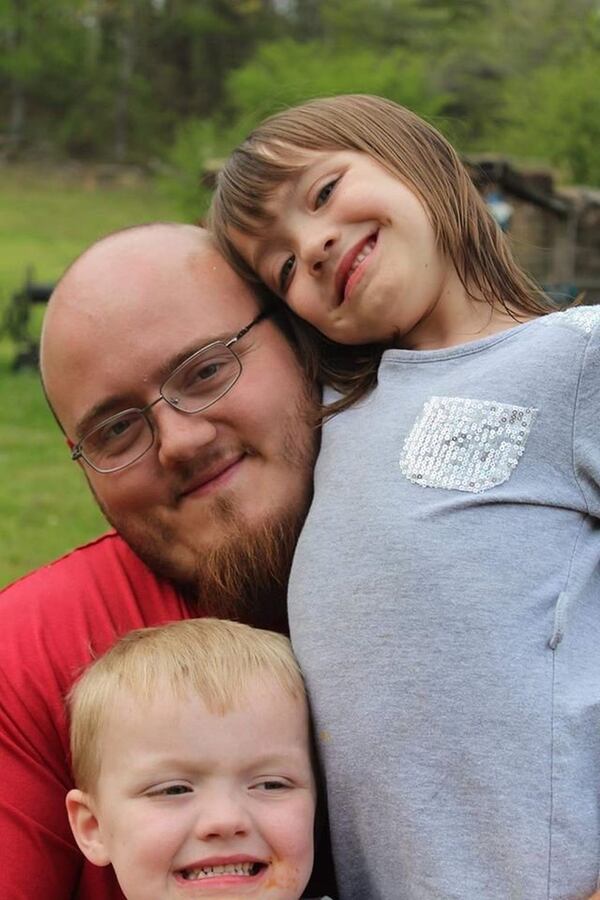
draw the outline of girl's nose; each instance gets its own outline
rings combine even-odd
[[[323,265],[329,257],[331,249],[333,248],[334,242],[334,238],[329,238],[323,243],[322,247],[316,249],[310,264],[312,272],[316,274],[322,269]]]
[[[338,236],[332,227],[319,233],[313,233],[307,236],[303,254],[305,262],[312,274],[318,274],[330,257],[335,247]]]

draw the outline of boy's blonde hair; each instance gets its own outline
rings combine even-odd
[[[265,207],[277,188],[308,165],[306,151],[354,151],[367,154],[410,188],[423,203],[434,229],[438,246],[451,260],[469,296],[502,306],[516,319],[519,313],[541,315],[552,309],[549,300],[515,262],[503,236],[452,146],[435,128],[409,110],[385,98],[366,95],[344,95],[313,100],[270,117],[257,127],[231,156],[219,174],[209,221],[224,255],[244,278],[257,280],[239,254],[230,238],[231,228],[257,237],[269,227],[271,218]],[[317,335],[309,326],[299,325],[318,354],[320,380],[333,385],[345,395],[345,401],[334,408],[344,408],[374,386],[382,345],[341,348]]]
[[[292,698],[305,702],[306,694],[302,676],[288,639],[282,635],[226,620],[204,618],[179,621],[162,626],[135,630],[125,635],[102,656],[90,665],[72,689],[68,699],[71,718],[70,743],[75,785],[86,792],[93,790],[100,772],[103,731],[117,692],[126,691],[145,703],[166,686],[179,698],[196,693],[212,713],[222,715],[244,702],[249,683],[254,679],[263,677],[274,682]]]

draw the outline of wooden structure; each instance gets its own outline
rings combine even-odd
[[[508,232],[513,250],[522,267],[532,275],[556,300],[567,302],[583,294],[583,303],[600,303],[600,191],[583,187],[555,188],[552,173],[548,170],[518,170],[506,160],[492,157],[470,158],[464,160],[474,181],[484,194],[491,184],[497,188],[514,210]]]

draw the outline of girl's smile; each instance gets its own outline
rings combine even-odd
[[[335,281],[340,304],[350,296],[351,291],[366,269],[367,262],[376,246],[378,235],[378,231],[371,235],[365,240],[360,240],[357,245],[351,248],[342,259],[338,267]]]

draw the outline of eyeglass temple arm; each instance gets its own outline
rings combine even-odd
[[[226,346],[231,346],[231,344],[236,343],[248,333],[248,331],[262,320],[272,314],[273,309],[268,308],[263,310],[246,326],[233,338],[229,341],[227,341]]]
[[[65,441],[68,447],[71,452],[70,455],[72,460],[75,461],[82,457],[82,453],[78,445],[77,445],[69,438],[65,436]]]

